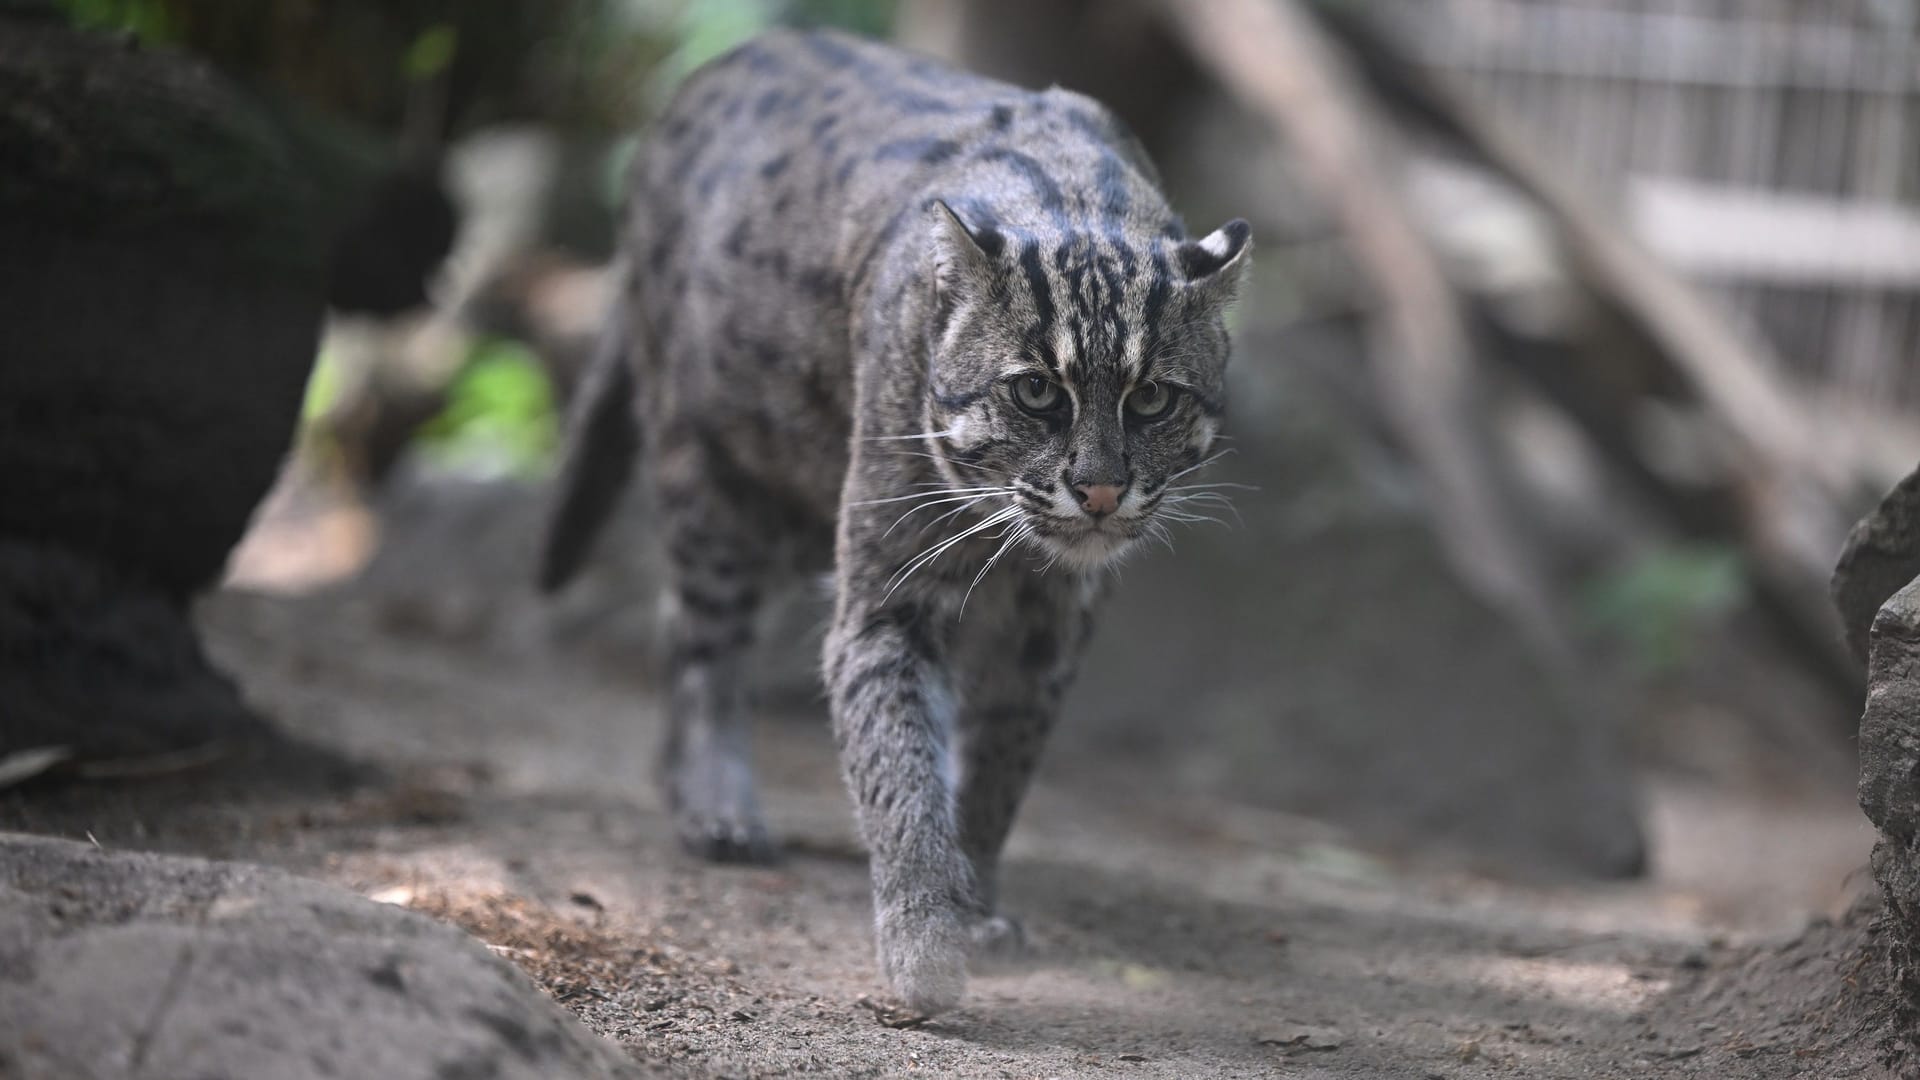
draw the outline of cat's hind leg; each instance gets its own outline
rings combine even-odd
[[[657,451],[658,496],[666,530],[667,572],[662,598],[669,691],[669,725],[658,765],[678,838],[689,852],[720,862],[768,862],[778,854],[761,818],[752,761],[747,676],[759,613],[770,576],[771,539],[766,516],[757,512],[751,492],[738,486],[710,446],[693,439]]]

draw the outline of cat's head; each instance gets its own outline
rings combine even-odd
[[[936,282],[929,341],[928,413],[936,459],[957,494],[978,489],[994,495],[978,505],[1001,510],[1009,535],[1018,534],[1073,566],[1105,564],[1160,526],[1194,493],[1179,490],[1210,453],[1222,414],[1229,345],[1224,318],[1252,248],[1248,223],[1238,218],[1202,239],[1065,231],[1046,236],[1001,227],[978,210],[964,219],[944,202],[931,207]]]

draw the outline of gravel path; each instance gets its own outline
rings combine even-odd
[[[866,881],[820,715],[804,708],[765,723],[761,751],[771,813],[791,852],[775,869],[710,868],[677,853],[647,778],[659,707],[648,686],[546,657],[419,636],[365,600],[285,600],[223,595],[204,612],[213,651],[260,708],[307,742],[219,772],[0,799],[6,825],[137,847],[264,861],[456,922],[523,967],[564,1005],[640,1059],[677,1076],[1292,1077],[1845,1077],[1874,1075],[1861,1012],[1840,988],[1868,954],[1864,916],[1844,914],[1847,895],[1859,892],[1867,832],[1845,801],[1754,807],[1671,785],[1654,788],[1655,880],[1634,886],[1519,886],[1451,866],[1367,853],[1325,826],[1253,808],[1165,795],[1141,761],[1051,762],[1013,840],[1006,889],[1034,944],[1022,966],[978,973],[965,1008],[927,1022],[892,1012],[877,996],[868,935]]]

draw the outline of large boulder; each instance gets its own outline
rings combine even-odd
[[[527,1080],[639,1076],[641,1071],[614,1046],[589,1032],[503,960],[460,931],[417,914],[265,868],[148,854],[111,853],[73,842],[0,834],[0,1076],[89,1078],[190,1077],[219,1080],[282,1076]]]
[[[274,123],[203,63],[16,10],[0,13],[0,354],[0,623],[0,768],[19,751],[117,759],[204,749],[256,728],[228,684],[206,666],[185,618],[188,597],[215,581],[290,446],[318,335],[326,279],[325,224]]]
[[[0,503],[0,535],[70,550],[139,576],[180,598],[214,581],[290,445],[321,319],[325,278],[324,235],[313,220],[309,193],[269,121],[202,63],[37,21],[0,20],[0,291],[0,320],[8,340],[0,356],[0,468],[7,477],[8,498]]]
[[[1872,871],[1887,901],[1895,1008],[1902,1022],[1898,1030],[1920,1030],[1920,578],[1920,476],[1920,471],[1900,483],[1854,530],[1834,574],[1833,592],[1852,641],[1864,643],[1868,661],[1869,690],[1857,738],[1861,766],[1859,794],[1861,808],[1880,833],[1872,858]]]

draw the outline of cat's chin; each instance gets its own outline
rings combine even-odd
[[[1049,531],[1038,533],[1036,537],[1044,548],[1059,564],[1081,570],[1098,569],[1115,563],[1133,549],[1138,538],[1111,529],[1090,528],[1070,533]]]

